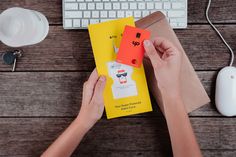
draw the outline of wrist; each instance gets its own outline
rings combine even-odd
[[[83,130],[82,131],[86,133],[87,132],[91,129],[93,125],[89,123],[88,123],[86,119],[80,115],[78,115],[75,120],[75,123],[79,126],[81,126],[79,127]]]
[[[181,110],[185,110],[185,108],[181,94],[180,90],[176,88],[175,90],[170,90],[160,89],[161,103],[162,101],[163,111],[165,115],[166,113],[166,112],[178,110],[180,109]]]
[[[180,88],[174,88],[170,89],[160,88],[160,93],[163,100],[174,100],[181,101],[182,99],[181,95]]]

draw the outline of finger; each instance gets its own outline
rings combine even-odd
[[[156,48],[162,53],[169,51],[177,52],[176,49],[176,48],[171,42],[166,39],[161,37],[157,37],[156,39],[155,37],[154,43],[153,43]]]
[[[106,78],[105,76],[101,76],[97,82],[97,84],[96,84],[92,100],[90,100],[96,104],[100,105],[104,105],[103,94],[104,89],[106,84]]]
[[[148,57],[147,53],[144,53],[144,58],[148,58]]]
[[[95,85],[99,77],[97,72],[96,67],[92,72],[90,76],[89,77],[88,82],[89,80],[90,84]]]
[[[144,43],[144,48],[146,52],[147,55],[151,61],[153,67],[156,68],[160,65],[161,65],[162,61],[155,48],[153,44],[150,40],[145,40]]]
[[[83,104],[89,104],[92,98],[95,86],[97,82],[99,77],[98,76],[97,70],[95,69],[94,69],[89,78],[84,84],[83,89]]]

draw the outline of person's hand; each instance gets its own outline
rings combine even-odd
[[[159,95],[166,94],[172,98],[174,98],[180,95],[180,77],[181,63],[181,59],[182,57],[180,52],[172,43],[167,40],[163,38],[155,38],[153,41],[147,40],[144,41],[144,48],[146,52],[145,55],[146,57],[144,61],[145,69],[147,73],[147,79],[152,92],[154,92],[154,96],[156,97],[160,97],[161,96]],[[163,106],[159,106],[161,107],[163,112]],[[157,92],[161,93],[157,95]],[[158,89],[159,91],[157,91],[157,87]]]
[[[77,117],[81,124],[88,130],[102,117],[104,109],[103,93],[105,86],[106,82],[106,78],[105,76],[101,76],[99,77],[96,69],[94,69],[89,78],[84,84],[83,87],[83,93],[82,104],[78,117]]]

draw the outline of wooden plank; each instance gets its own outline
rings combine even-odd
[[[46,15],[48,17],[50,24],[62,24],[62,0],[8,0],[1,0],[0,7],[0,11],[2,11],[10,7],[22,7],[31,9],[39,11]],[[234,0],[217,0],[219,1],[214,1],[212,2],[212,6],[210,10],[210,16],[213,22],[218,23],[235,23],[236,21],[235,16],[236,18],[236,1]],[[205,11],[208,0],[195,1],[197,0],[188,0],[188,21],[190,24],[193,23],[206,23],[205,15]]]
[[[161,152],[151,151],[127,151],[123,152],[119,151],[120,152],[109,151],[105,151],[103,152],[93,152],[85,153],[87,152],[74,153],[72,157],[76,157],[79,155],[76,154],[79,154],[81,156],[89,157],[90,156],[102,157],[106,156],[113,157],[121,157],[119,156],[130,157],[136,156],[143,157],[162,157],[160,156],[167,157],[172,157],[171,153],[167,153],[165,154]],[[236,151],[234,150],[202,150],[202,153],[204,157],[233,157],[236,153]]]
[[[236,21],[235,16],[236,18],[236,1],[234,0],[218,0],[216,1],[212,1],[211,7],[209,11],[209,16],[211,20],[215,23],[235,23]],[[189,23],[206,23],[205,12],[208,2],[208,0],[203,0],[199,1],[193,0],[188,0],[188,19]]]
[[[169,152],[167,156],[161,152],[153,151],[127,151],[123,152],[122,150],[120,151],[109,151],[91,152],[82,152],[78,153],[76,152],[71,156],[74,157],[78,157],[78,155],[81,157],[95,157],[93,156],[100,157],[108,156],[111,157],[122,157],[120,156],[129,157],[137,156],[140,157],[162,157],[160,156],[167,157],[172,157],[172,155],[168,155],[170,154]],[[232,157],[236,154],[236,150],[202,150],[203,156],[206,157]],[[11,155],[11,157],[32,157],[32,154],[25,154],[23,155]],[[5,156],[0,156],[3,157]]]
[[[184,49],[190,60],[195,70],[218,70],[222,68],[223,67],[228,65],[230,61],[230,54],[228,50],[221,40],[213,30],[210,26],[205,25],[197,26],[199,25],[195,26],[192,26],[188,28],[189,29],[185,31],[177,30],[176,33],[182,44]],[[236,49],[236,44],[234,40],[236,37],[236,33],[232,33],[232,30],[236,29],[236,27],[232,25],[231,26],[221,25],[216,26],[225,38],[228,43],[232,48],[232,49]],[[235,62],[234,65],[236,65]]]
[[[91,47],[89,36],[87,31],[83,31],[83,32],[75,30],[69,31],[64,29],[60,26],[51,26],[49,35],[42,43],[35,45],[22,48],[24,51],[24,56],[18,60],[16,71],[76,71],[80,70],[85,71],[91,71],[95,66],[94,60],[92,52]],[[210,27],[206,25],[194,25],[185,30],[176,30],[177,36],[179,37],[182,44],[193,65],[196,70],[217,70],[228,64],[230,59],[230,55],[227,49],[221,41],[220,39]],[[219,28],[222,33],[233,49],[236,49],[236,42],[233,40],[236,38],[236,34],[232,32],[236,32],[236,25],[232,25],[224,26],[220,25]],[[0,71],[10,71],[13,67],[4,64],[0,61]],[[0,45],[0,49],[2,52],[9,49],[1,43]]]
[[[130,154],[130,156],[135,156],[135,154],[140,154],[140,156],[171,156],[171,147],[168,132],[164,118],[142,118],[122,118],[110,120],[101,119],[98,123],[86,136],[77,150],[74,154],[74,156],[100,156],[118,156],[122,154]],[[2,118],[0,121],[0,136],[1,134],[0,143],[0,156],[10,156],[25,155],[37,156],[46,149],[49,144],[68,126],[72,119],[68,118]],[[201,148],[206,154],[216,155],[219,154],[225,154],[228,156],[236,151],[236,129],[235,127],[236,123],[235,118],[191,118],[192,124]]]
[[[88,74],[83,72],[77,73],[72,72],[70,73],[62,73],[64,72],[56,73],[52,72],[48,73],[40,72],[25,73],[22,72],[18,73],[0,73],[0,84],[1,82],[0,90],[1,88],[0,95],[1,99],[0,100],[1,107],[0,108],[1,116],[29,116],[33,115],[38,116],[72,116],[76,115],[79,109],[81,100],[82,92],[82,84],[86,81]]]
[[[34,116],[60,116],[58,117],[67,116],[76,116],[79,110],[81,101],[82,89],[83,82],[85,81],[90,73],[80,72],[66,72],[68,73],[60,72],[16,72],[14,73],[4,72],[0,74],[0,117],[19,116],[29,117]],[[197,72],[207,92],[211,97],[214,101],[214,81],[216,76],[216,72]],[[190,114],[192,116],[220,116],[216,110],[214,103],[210,103],[195,111]],[[160,116],[159,110],[154,100],[153,99],[153,104],[154,112],[143,114],[137,116]]]

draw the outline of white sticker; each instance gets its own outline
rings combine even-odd
[[[137,91],[136,82],[132,80],[131,76],[132,76],[133,71],[133,67],[115,62],[116,61],[112,61],[107,63],[109,75],[113,80],[112,89],[112,91],[114,99],[124,98],[126,97],[135,96],[137,95]]]

